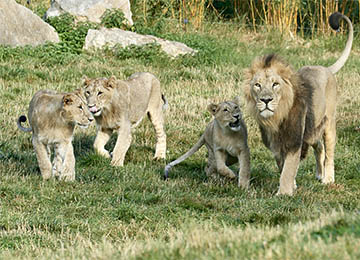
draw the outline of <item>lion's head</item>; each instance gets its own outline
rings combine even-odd
[[[100,116],[103,110],[109,103],[112,97],[113,92],[116,82],[116,78],[113,76],[108,79],[106,78],[100,78],[90,79],[85,77],[83,80],[83,86],[84,92],[90,112],[95,116]]]
[[[298,86],[299,78],[297,73],[285,62],[275,55],[272,54],[256,58],[253,62],[250,68],[246,71],[248,81],[244,89],[245,98],[249,112],[258,122],[264,126],[271,127],[276,131],[280,122],[287,117],[290,110],[293,105],[295,94],[296,96],[296,86]]]
[[[215,118],[219,124],[223,129],[227,128],[235,132],[240,131],[242,122],[242,114],[238,104],[234,102],[230,101],[226,101],[218,104],[213,104],[213,103],[208,106],[208,109]]]
[[[76,90],[76,91],[72,93],[68,93],[63,96],[62,103],[62,108],[61,115],[64,119],[65,121],[69,122],[73,122],[83,128],[87,128],[94,119],[93,115],[90,112],[84,99],[80,90]]]

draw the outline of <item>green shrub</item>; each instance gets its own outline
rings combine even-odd
[[[107,9],[101,18],[101,25],[107,28],[119,28],[124,30],[128,30],[132,27],[127,24],[127,20],[124,15],[124,14],[121,10],[117,9]]]
[[[56,17],[52,17],[46,20],[48,23],[55,28],[61,40],[66,47],[68,47],[68,51],[78,54],[82,52],[82,50],[85,40],[87,34],[89,29],[95,29],[98,27],[96,24],[89,22],[79,22],[75,25],[75,17],[67,13],[66,13]]]

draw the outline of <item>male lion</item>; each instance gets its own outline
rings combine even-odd
[[[250,154],[247,139],[247,128],[242,118],[242,114],[236,101],[226,101],[219,104],[210,104],[207,109],[213,114],[214,118],[208,125],[197,143],[188,151],[183,155],[174,161],[166,165],[164,177],[167,180],[170,169],[174,166],[180,163],[192,155],[197,151],[205,144],[208,150],[208,163],[206,169],[206,173],[209,177],[217,172],[222,175],[233,180],[236,176],[228,166],[238,162],[240,165],[238,183],[238,187],[246,188],[249,186],[250,172]]]
[[[108,158],[112,157],[104,147],[110,138],[114,130],[118,135],[116,143],[113,151],[111,164],[114,166],[123,166],[125,155],[131,143],[131,128],[136,127],[141,121],[144,116],[148,115],[155,128],[157,139],[155,155],[155,159],[165,158],[166,150],[166,135],[164,131],[164,118],[162,109],[166,107],[167,103],[165,98],[161,93],[159,80],[153,74],[145,72],[135,73],[126,81],[118,80],[113,76],[109,78],[84,79],[83,85],[89,108],[95,117],[97,125],[97,134],[94,144],[94,148],[96,152]]]
[[[338,60],[331,67],[315,66],[304,66],[296,73],[290,66],[275,55],[268,55],[255,59],[247,73],[248,83],[244,90],[249,112],[256,120],[259,125],[263,142],[273,153],[281,173],[278,194],[292,195],[296,187],[295,179],[300,160],[304,158],[310,144],[314,149],[317,167],[316,176],[323,183],[334,183],[334,154],[336,138],[336,119],[335,115],[336,105],[336,81],[334,75],[345,63],[350,53],[353,37],[353,28],[349,18],[339,13],[335,13],[330,16],[329,21],[334,30],[342,17],[349,25],[349,34],[345,49]]]
[[[32,141],[41,173],[43,179],[48,179],[53,176],[57,176],[61,179],[69,181],[75,180],[75,159],[73,151],[72,140],[74,129],[76,125],[85,128],[95,119],[89,111],[81,92],[78,90],[72,93],[66,93],[60,94],[50,90],[41,90],[34,95],[30,103],[28,114],[30,128],[25,128],[20,124],[28,119],[24,116],[20,116],[17,122],[19,129],[26,132],[32,132]],[[54,147],[55,153],[53,161],[53,166],[50,160],[52,147]]]

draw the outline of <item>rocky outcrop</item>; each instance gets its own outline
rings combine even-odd
[[[0,45],[19,46],[30,45],[35,46],[40,44],[44,44],[46,41],[55,42],[59,42],[59,38],[53,27],[46,23],[39,17],[30,10],[23,6],[16,3],[15,0],[0,0]]]
[[[106,46],[111,48],[117,44],[119,44],[123,47],[126,47],[130,45],[142,45],[152,43],[157,43],[161,45],[162,50],[170,56],[173,57],[184,54],[193,54],[197,52],[197,51],[180,42],[170,41],[158,38],[154,36],[150,35],[141,35],[130,31],[126,31],[116,28],[107,29],[103,28],[99,30],[94,30],[90,29],[85,40],[84,49],[99,48]]]
[[[130,8],[130,4],[129,0],[51,0],[51,7],[46,11],[45,18],[62,15],[62,13],[67,12],[75,16],[78,21],[83,21],[87,20],[92,22],[99,23],[101,22],[101,17],[107,9],[119,9],[123,11],[125,17],[128,21],[128,25],[133,25],[132,14]]]

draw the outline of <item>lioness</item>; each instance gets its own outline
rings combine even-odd
[[[228,166],[238,162],[240,165],[238,183],[239,187],[247,188],[249,186],[250,172],[250,154],[247,139],[247,129],[242,117],[240,109],[236,101],[228,101],[218,104],[209,104],[208,109],[214,117],[214,118],[208,125],[197,143],[188,151],[183,155],[174,161],[165,166],[164,178],[167,179],[171,168],[185,160],[201,148],[205,144],[208,150],[208,161],[206,169],[206,174],[209,176],[217,172],[223,176],[234,179],[236,176]]]
[[[338,60],[331,67],[315,66],[303,66],[297,73],[288,64],[275,55],[268,55],[255,59],[247,73],[248,82],[244,90],[249,113],[255,118],[259,125],[263,142],[273,153],[281,173],[278,194],[285,194],[292,195],[296,187],[295,179],[300,161],[305,156],[309,146],[314,148],[317,166],[316,176],[323,183],[334,183],[334,156],[336,137],[336,81],[334,75],[345,63],[350,53],[353,39],[353,28],[351,22],[346,16],[339,13],[335,13],[330,16],[329,21],[333,29],[337,29],[341,17],[347,22],[350,30],[345,49]]]
[[[84,78],[83,85],[89,108],[95,117],[97,125],[97,135],[94,144],[95,151],[101,155],[110,158],[110,154],[104,147],[110,138],[114,130],[118,135],[116,143],[113,151],[111,164],[114,166],[123,166],[125,155],[130,145],[132,139],[131,134],[131,128],[136,127],[145,115],[149,117],[154,126],[157,138],[156,149],[154,158],[158,159],[165,158],[166,150],[166,135],[164,129],[164,122],[163,109],[167,104],[166,99],[161,93],[159,80],[152,73],[143,72],[139,73],[135,73],[127,80],[118,80],[113,76],[109,78],[100,78],[92,79]]]
[[[28,119],[24,116],[20,116],[17,122],[19,129],[26,132],[32,132],[32,141],[43,180],[57,175],[60,179],[71,181],[75,179],[75,159],[73,151],[72,140],[74,129],[76,125],[86,128],[94,119],[88,109],[84,98],[79,90],[72,93],[66,93],[60,94],[50,90],[41,90],[34,95],[30,103],[29,108],[28,115],[30,127],[26,128],[20,124]],[[55,154],[52,165],[50,160],[52,147],[54,146]]]

